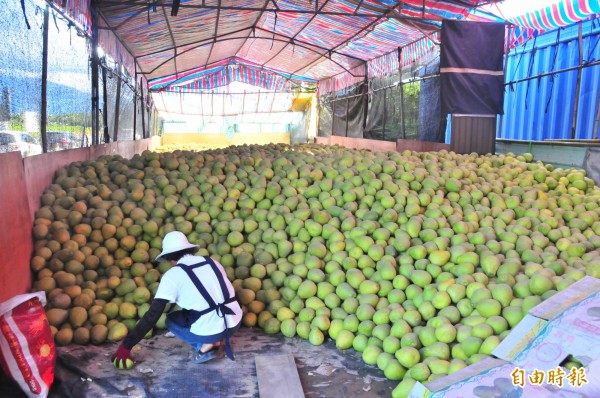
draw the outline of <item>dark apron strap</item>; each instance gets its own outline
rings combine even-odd
[[[217,306],[212,297],[208,292],[199,279],[193,270],[202,266],[203,266],[209,263],[204,261],[194,265],[177,264],[177,266],[181,267],[187,274],[190,278],[197,289],[203,297],[208,304],[209,308],[216,308]]]
[[[212,259],[208,257],[203,261],[194,265],[176,264],[186,272],[200,293],[210,306],[207,309],[197,312],[198,317],[216,310],[218,316],[224,319],[225,327],[225,335],[226,355],[232,360],[234,360],[234,356],[230,344],[230,333],[227,321],[226,315],[233,315],[234,311],[225,305],[236,301],[235,296],[231,297],[226,285],[222,274]],[[193,270],[205,265],[209,265],[217,278],[224,298],[224,303],[216,304],[212,297],[207,291]]]

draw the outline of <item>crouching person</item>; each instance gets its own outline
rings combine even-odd
[[[166,325],[173,334],[193,347],[197,353],[192,357],[192,363],[204,363],[214,358],[217,344],[224,340],[227,355],[230,359],[234,359],[230,344],[229,337],[241,326],[242,310],[235,297],[234,289],[227,277],[222,265],[208,257],[195,256],[199,246],[191,244],[183,233],[176,231],[167,234],[163,241],[163,250],[156,259],[170,262],[174,266],[163,275],[150,308],[120,345],[112,358],[116,367],[126,368],[127,360],[133,361],[130,351],[155,325],[168,303],[174,303],[181,307],[182,311],[173,311],[167,315]]]

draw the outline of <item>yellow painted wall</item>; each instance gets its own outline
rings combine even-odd
[[[254,134],[246,133],[239,133],[233,134],[232,140],[228,140],[225,133],[182,133],[178,134],[164,134],[162,137],[162,145],[195,143],[228,146],[231,145],[254,144],[260,145],[272,143],[281,143],[290,144],[290,134],[286,133],[258,133]]]

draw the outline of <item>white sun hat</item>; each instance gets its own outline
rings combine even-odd
[[[156,257],[156,261],[160,261],[164,255],[188,249],[193,249],[191,248],[199,249],[199,246],[190,243],[187,238],[182,232],[177,231],[173,231],[166,234],[164,238],[162,244],[163,248],[162,252]]]

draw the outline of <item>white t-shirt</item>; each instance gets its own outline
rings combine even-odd
[[[194,284],[186,272],[180,267],[172,267],[162,277],[154,298],[164,299],[176,304],[185,309],[200,311],[207,309],[209,305]],[[225,320],[219,316],[216,310],[203,315],[191,326],[190,331],[196,335],[207,336],[223,332],[225,328]],[[192,270],[196,275],[216,304],[224,303],[225,299],[218,280],[211,266],[207,264]],[[242,311],[238,302],[235,301],[225,305],[235,313],[226,316],[228,328],[236,326],[242,318]],[[221,273],[231,298],[235,296],[235,292],[221,264],[213,260]],[[192,265],[205,261],[204,257],[187,255],[180,259],[179,264]]]

